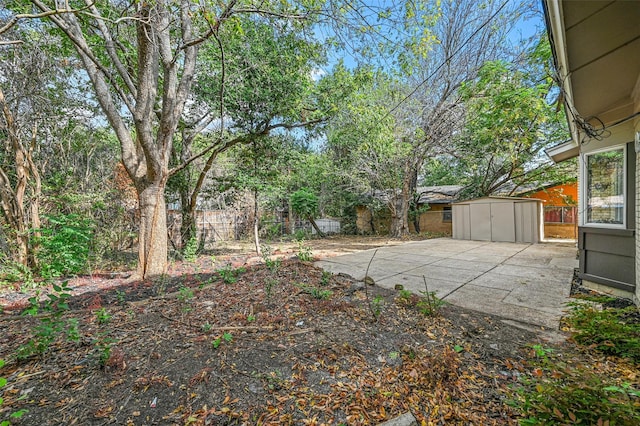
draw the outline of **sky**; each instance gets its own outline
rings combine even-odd
[[[538,0],[528,0],[529,4],[529,12],[522,16],[513,29],[509,34],[509,40],[515,46],[519,44],[523,40],[529,39],[539,31],[544,29],[544,19],[541,2]],[[352,69],[357,66],[356,58],[346,50],[333,52],[330,56],[328,65],[323,69],[318,69],[313,78],[320,78],[328,72],[338,61],[342,60],[346,67]],[[371,5],[374,9],[378,7],[382,7],[386,4],[394,4],[395,0],[364,0],[364,3]],[[323,38],[328,37],[331,29],[323,28],[325,29],[316,32],[316,36]],[[523,0],[509,0],[510,3],[520,2]]]

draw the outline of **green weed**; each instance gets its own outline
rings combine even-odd
[[[598,372],[598,368],[588,368],[579,364],[568,363],[552,349],[539,345],[532,345],[532,371],[530,375],[521,377],[520,384],[514,391],[510,404],[520,410],[525,417],[521,421],[521,425],[558,424],[640,424],[640,391],[628,383],[613,379],[605,373]],[[626,357],[636,363],[640,360],[640,327],[637,308],[613,309],[598,310],[593,306],[582,303],[574,303],[570,314],[566,321],[573,329],[573,338],[577,343],[610,356]]]
[[[328,286],[333,275],[331,272],[326,271],[322,271],[321,284],[323,286]]]
[[[66,322],[62,319],[62,315],[69,310],[68,301],[70,295],[67,281],[59,285],[53,284],[53,293],[47,295],[47,300],[41,304],[37,295],[29,299],[30,306],[21,314],[25,315],[36,316],[41,313],[40,321],[33,331],[33,336],[28,343],[19,347],[16,354],[18,359],[26,359],[34,355],[39,355],[45,353],[51,344],[60,334],[65,333],[70,341],[79,340],[78,323],[72,319]]]
[[[384,298],[379,295],[374,298],[373,299],[371,303],[371,308],[373,313],[376,320],[380,317],[382,310],[384,306]]]
[[[300,239],[296,241],[298,247],[297,256],[301,261],[308,262],[313,261],[313,256],[312,252],[311,247],[304,245],[305,241],[304,239]]]
[[[182,253],[184,261],[192,263],[196,261],[198,257],[198,251],[199,247],[197,238],[194,237],[190,239],[184,248]]]
[[[96,315],[96,320],[98,324],[107,324],[109,323],[111,319],[111,315],[109,313],[105,308],[102,308],[94,312],[95,317]]]
[[[442,306],[446,305],[446,302],[438,298],[433,291],[431,292],[421,291],[422,296],[418,302],[417,306],[421,313],[426,316],[432,316],[437,315],[439,311]]]
[[[217,271],[220,276],[226,284],[232,284],[237,282],[239,276],[247,270],[241,267],[242,268],[233,269],[230,265],[222,268]]]
[[[640,315],[637,307],[633,306],[621,309],[606,309],[600,310],[593,306],[581,303],[573,303],[571,313],[566,319],[567,324],[573,329],[573,339],[578,343],[595,349],[603,353],[631,359],[636,364],[640,363]]]
[[[10,414],[9,417],[11,419],[19,419],[28,411],[23,409],[22,410],[16,411]],[[8,382],[6,378],[0,376],[0,389],[2,389]],[[0,426],[8,426],[12,423],[6,420],[0,421]],[[5,362],[3,359],[0,359],[0,370],[4,366]],[[4,402],[4,398],[0,397],[0,410]]]
[[[523,425],[560,424],[640,424],[640,411],[636,408],[640,402],[640,392],[626,383],[619,386],[610,382],[610,378],[592,372],[583,368],[573,368],[558,360],[548,358],[548,352],[544,355],[547,359],[540,364],[541,368],[534,369],[532,376],[521,379],[521,386],[516,389],[514,398],[509,403],[519,409],[526,416],[519,422]]]
[[[224,335],[218,337],[212,341],[212,346],[215,350],[216,349],[221,345],[223,341],[227,343],[231,343],[233,339],[233,337],[231,333],[226,332],[222,334]]]

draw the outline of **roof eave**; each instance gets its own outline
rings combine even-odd
[[[568,59],[562,5],[561,0],[543,0],[543,8],[545,16],[547,31],[553,54],[559,79],[559,83],[563,92],[565,113],[573,140],[577,147],[579,144],[579,133],[575,121],[571,119],[570,111],[575,109],[573,101],[573,91]]]
[[[547,149],[545,149],[545,153],[556,163],[558,163],[575,157],[579,155],[579,145],[575,140],[571,139],[571,140]]]

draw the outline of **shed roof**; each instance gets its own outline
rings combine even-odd
[[[475,199],[453,203],[457,205],[470,204],[485,204],[491,202],[498,202],[496,203],[505,202],[516,202],[520,203],[527,202],[532,202],[539,203],[543,201],[536,198],[514,197],[493,196],[484,197]]]

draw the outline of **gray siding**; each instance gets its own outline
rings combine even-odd
[[[626,201],[626,229],[601,228],[592,226],[583,226],[578,228],[578,247],[580,251],[580,263],[579,276],[583,279],[631,292],[635,291],[635,204],[635,169],[636,157],[633,143],[628,143],[627,148],[627,160]]]

